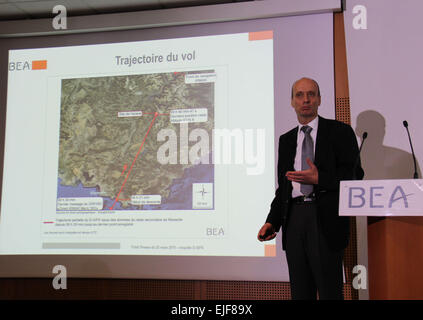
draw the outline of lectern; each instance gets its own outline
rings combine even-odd
[[[423,179],[399,179],[397,180],[380,180],[342,181],[340,188],[340,199],[339,212],[340,216],[368,216],[368,265],[369,299],[423,299]]]

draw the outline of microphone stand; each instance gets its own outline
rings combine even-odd
[[[368,135],[367,131],[366,133],[365,131],[362,136],[362,139],[359,150],[353,169],[353,180],[356,180],[356,168],[357,168],[360,157],[361,152],[364,142]]]
[[[411,140],[411,139],[408,127],[408,123],[405,119],[403,122],[403,124],[406,129],[408,135],[409,141],[411,148],[414,164],[414,173],[413,177],[414,179],[418,179],[417,167],[415,155],[413,147]]]

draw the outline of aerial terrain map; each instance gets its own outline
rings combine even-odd
[[[214,164],[197,164],[179,160],[181,123],[171,121],[172,112],[197,111],[205,112],[201,121],[189,121],[189,130],[202,129],[211,137],[214,126],[214,82],[192,83],[186,81],[186,74],[194,75],[213,71],[207,70],[184,73],[179,72],[67,79],[62,79],[60,115],[60,134],[57,199],[69,197],[103,197],[103,210],[150,210],[193,209],[192,198],[193,184],[199,185],[204,182],[207,188],[214,183]],[[162,129],[172,129],[178,137],[178,163],[162,164],[157,159],[159,148],[165,143],[157,138]],[[204,186],[199,192],[205,192]]]

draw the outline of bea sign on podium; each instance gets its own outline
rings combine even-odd
[[[340,192],[339,215],[342,216],[423,216],[423,179],[399,179],[397,180],[383,180],[341,181]]]

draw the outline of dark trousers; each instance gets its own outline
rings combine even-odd
[[[343,299],[343,271],[342,266],[343,250],[334,252],[328,248],[326,240],[320,231],[318,226],[316,205],[313,203],[305,203],[291,205],[286,237],[286,255],[288,264],[292,299],[299,300],[313,300],[317,299],[317,292],[320,299],[331,300],[336,300]]]

